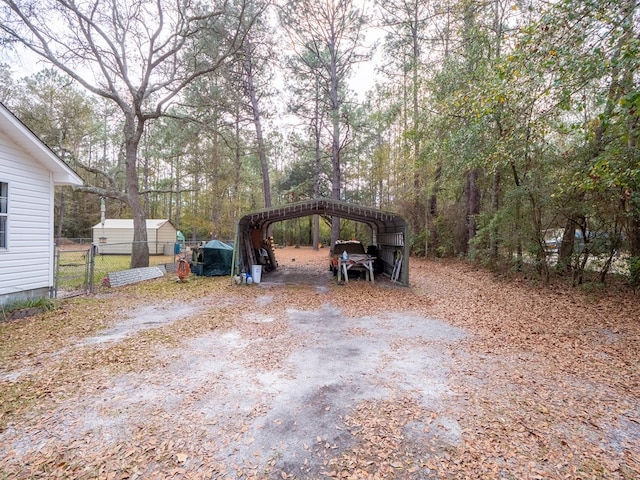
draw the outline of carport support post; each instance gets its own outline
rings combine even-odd
[[[403,233],[404,239],[402,249],[403,256],[402,257],[402,262],[400,266],[400,275],[398,279],[400,283],[406,286],[409,286],[409,257],[410,253],[409,238],[409,226],[405,225],[403,229]]]
[[[232,258],[232,265],[230,279],[231,285],[235,284],[234,283],[234,277],[236,273],[236,265],[238,257],[239,239],[239,224],[236,224],[236,228],[234,246]]]

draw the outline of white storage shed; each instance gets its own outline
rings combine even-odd
[[[92,238],[93,244],[97,246],[97,253],[110,255],[108,254],[128,255],[132,253],[133,231],[133,219],[106,219],[103,227],[101,222],[92,227]],[[175,244],[177,240],[177,231],[168,219],[146,219],[147,238],[150,255],[173,255]]]

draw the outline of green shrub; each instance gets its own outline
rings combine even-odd
[[[5,305],[0,305],[0,321],[5,321],[10,315],[14,311],[26,309],[39,309],[42,311],[54,311],[58,306],[56,301],[47,297],[41,297],[39,298],[32,298],[21,300]]]

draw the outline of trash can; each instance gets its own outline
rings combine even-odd
[[[180,254],[181,250],[181,244],[179,243],[175,243],[174,246],[174,254],[176,255]]]
[[[262,265],[252,265],[251,268],[251,275],[253,279],[253,282],[257,284],[261,282],[261,279]]]

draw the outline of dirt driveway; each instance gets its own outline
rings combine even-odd
[[[0,326],[2,406],[0,430],[0,478],[355,478],[639,478],[640,468],[639,320],[633,297],[598,298],[573,291],[553,291],[501,281],[461,264],[414,261],[410,289],[381,280],[373,286],[361,280],[338,286],[328,270],[327,255],[304,249],[278,250],[279,275],[264,275],[261,285],[231,286],[229,280],[193,278],[181,285],[170,278],[115,290],[105,296],[72,300],[57,312]]]

